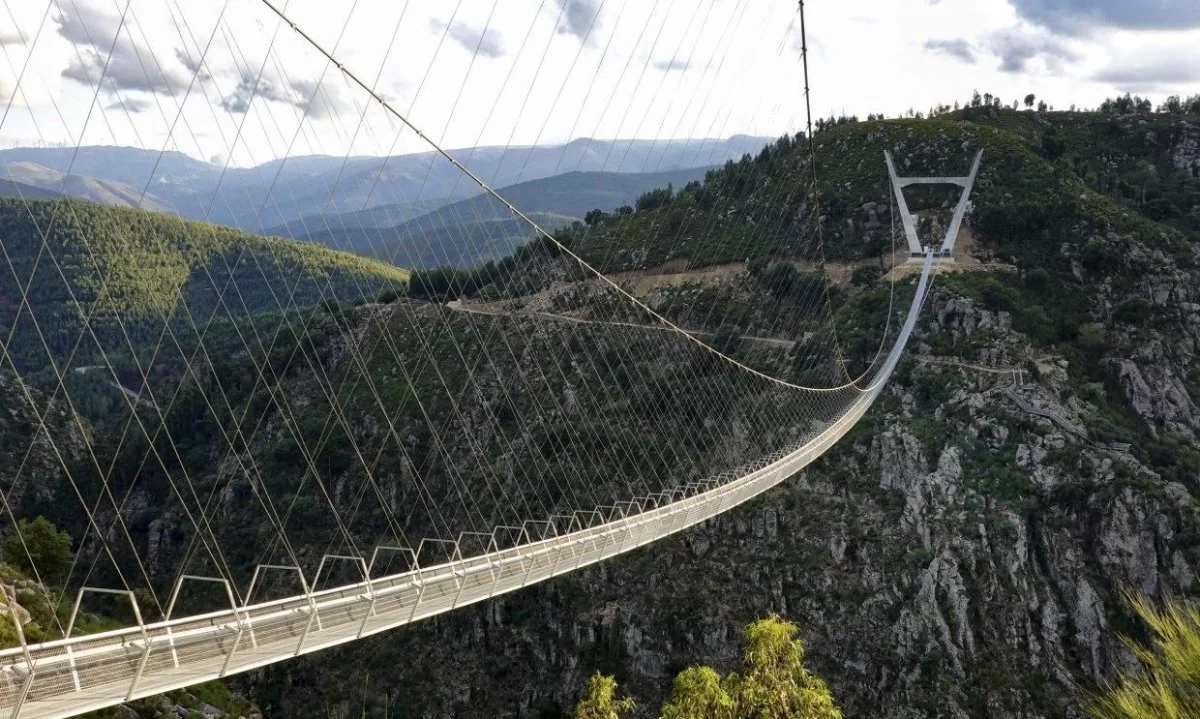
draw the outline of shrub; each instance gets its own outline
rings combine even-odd
[[[1130,297],[1115,306],[1112,315],[1115,322],[1126,324],[1134,324],[1146,321],[1152,312],[1153,306],[1148,300],[1140,297]]]
[[[45,580],[53,581],[61,578],[71,564],[73,557],[71,548],[72,540],[69,534],[58,530],[52,522],[40,516],[33,520],[19,520],[17,524],[17,532],[3,540],[2,547],[4,555],[8,562],[28,573],[35,574]]]

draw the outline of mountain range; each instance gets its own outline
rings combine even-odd
[[[479,194],[435,208],[414,218],[394,205],[318,218],[304,218],[283,228],[276,228],[268,233],[297,237],[415,269],[439,266],[471,267],[504,258],[535,234],[526,222],[514,216],[506,204],[488,194]],[[571,172],[503,187],[498,194],[545,230],[555,231],[583,219],[591,209],[610,211],[634,204],[641,195],[660,188],[679,187],[703,179],[708,170],[702,167],[652,173]]]
[[[63,190],[68,197],[174,213],[189,219],[200,219],[254,232],[277,229],[290,234],[303,217],[309,227],[319,226],[322,217],[386,207],[386,222],[390,226],[415,218],[442,205],[479,194],[479,187],[436,152],[380,157],[307,156],[270,161],[251,168],[225,167],[197,160],[179,152],[109,146],[70,148],[17,148],[0,151],[0,178],[56,192]],[[721,140],[597,140],[581,138],[559,146],[485,147],[449,151],[452,155],[493,187],[503,187],[571,172],[633,173],[664,172],[712,166],[760,149],[769,139],[740,135]]]

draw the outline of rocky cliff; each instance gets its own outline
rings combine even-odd
[[[931,299],[914,353],[880,404],[857,430],[815,467],[755,502],[682,536],[514,596],[263,673],[247,685],[267,709],[289,714],[320,700],[323,712],[344,715],[361,700],[411,717],[555,716],[572,705],[587,674],[596,669],[616,672],[651,717],[676,671],[698,661],[730,669],[736,660],[740,624],[773,610],[801,623],[811,661],[829,681],[851,717],[1077,717],[1079,696],[1132,660],[1118,634],[1137,631],[1120,595],[1124,587],[1154,597],[1188,595],[1193,589],[1200,527],[1191,487],[1159,476],[1121,444],[1096,440],[1087,428],[1099,417],[1094,395],[1117,389],[1086,383],[1063,357],[1033,354],[1027,338],[1012,329],[1012,317],[940,288]],[[1115,371],[1130,405],[1149,423],[1189,428],[1199,417],[1172,402],[1176,375],[1188,370],[1161,356],[1131,359]],[[941,357],[929,345],[947,332],[956,343],[977,343],[975,358]]]
[[[554,717],[568,713],[591,671],[614,672],[640,704],[638,716],[653,717],[676,671],[702,661],[726,670],[735,665],[740,626],[772,610],[800,623],[811,661],[852,717],[993,717],[997,719],[1081,717],[1080,698],[1133,661],[1119,637],[1141,633],[1123,599],[1126,590],[1157,598],[1194,596],[1199,549],[1196,353],[1200,339],[1199,258],[1187,200],[1159,223],[1136,213],[1154,201],[1119,177],[1138,163],[1189,170],[1194,163],[1195,129],[1186,122],[1111,118],[1107,130],[1132,140],[1110,144],[1100,173],[1071,145],[1097,130],[1081,122],[1002,117],[991,169],[984,172],[969,230],[977,240],[965,272],[939,276],[906,359],[880,402],[856,430],[810,470],[752,503],[675,538],[540,587],[339,650],[264,671],[243,684],[270,711],[289,713],[308,707],[334,717],[360,710],[416,717]],[[935,132],[883,126],[829,135],[853,169],[860,144],[903,141],[902,150],[926,163],[985,131],[967,126]],[[845,204],[850,231],[886,224],[886,197],[867,194]]]

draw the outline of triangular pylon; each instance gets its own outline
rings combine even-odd
[[[962,177],[901,177],[897,175],[891,152],[885,149],[885,158],[910,252],[910,261],[922,261],[925,251],[918,235],[912,215],[909,211],[903,191],[904,187],[914,184],[952,184],[961,186],[963,190],[945,237],[935,254],[938,260],[943,262],[952,261],[952,250],[968,205],[970,193],[981,162],[983,151],[979,150],[975,155],[969,175]]]

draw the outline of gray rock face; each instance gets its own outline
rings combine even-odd
[[[1014,315],[942,290],[934,294],[912,346],[917,355],[952,346],[955,355],[918,357],[899,375],[858,429],[802,475],[747,505],[651,547],[513,595],[291,664],[263,670],[246,681],[279,697],[278,712],[299,713],[324,696],[340,696],[351,686],[374,707],[404,708],[412,717],[543,717],[571,708],[592,671],[613,672],[639,703],[638,717],[652,717],[679,669],[702,661],[727,671],[737,666],[741,625],[774,610],[801,624],[810,665],[828,680],[848,715],[904,719],[931,716],[1007,719],[1082,717],[1079,694],[1133,662],[1117,635],[1128,620],[1121,587],[1155,597],[1182,596],[1193,587],[1200,555],[1195,477],[1163,477],[1144,464],[1148,455],[1113,433],[1106,416],[1119,402],[1158,441],[1193,442],[1200,422],[1192,391],[1200,333],[1200,272],[1180,270],[1161,250],[1133,245],[1126,260],[1141,268],[1129,287],[1155,307],[1156,322],[1116,328],[1110,315],[1126,297],[1110,282],[1099,289],[1089,324],[1107,343],[1101,363],[1112,369],[1112,383],[1102,385],[1086,374],[1084,360],[1057,355],[1014,329]],[[719,449],[733,462],[754,455],[749,428],[735,421]],[[1080,282],[1093,275],[1063,247]],[[566,388],[560,402],[569,412],[573,389]],[[1115,245],[1125,239],[1105,233],[1099,241]],[[502,460],[499,474],[511,480],[513,469]]]
[[[1180,138],[1170,153],[1170,161],[1176,168],[1189,172],[1192,177],[1200,177],[1200,129],[1185,124],[1184,128]]]
[[[757,501],[647,549],[496,601],[284,668],[266,669],[254,682],[288,684],[284,707],[299,707],[311,693],[310,682],[328,692],[364,679],[340,668],[356,665],[355,656],[395,670],[369,678],[366,695],[409,707],[415,716],[536,716],[535,707],[570,708],[592,670],[614,671],[639,702],[638,716],[651,717],[679,668],[702,661],[727,671],[737,665],[740,625],[771,611],[783,612],[801,625],[809,663],[828,680],[850,716],[907,717],[1081,717],[1078,691],[1130,664],[1131,658],[1117,637],[1113,617],[1125,616],[1119,589],[1128,586],[1153,597],[1179,594],[1193,583],[1200,550],[1185,538],[1200,528],[1191,493],[1183,484],[1168,485],[1128,454],[1105,448],[1038,413],[1053,412],[1082,425],[1090,418],[1090,407],[1067,396],[1068,367],[1054,358],[1044,384],[1013,387],[1013,376],[919,362],[911,377],[902,378],[865,421],[867,428],[799,477]],[[906,394],[905,383],[934,380],[959,389],[938,406],[942,420],[929,423],[930,409]],[[941,305],[962,326],[964,305]],[[1018,342],[1003,328],[996,341],[1011,348]],[[1011,400],[1017,390],[1028,412]]]

